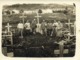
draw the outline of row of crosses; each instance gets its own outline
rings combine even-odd
[[[63,52],[64,48],[63,49],[64,43],[62,40],[59,44],[60,56],[63,56]],[[69,32],[71,29],[70,28],[72,24],[70,21],[70,19],[68,19],[68,23],[66,23],[68,26]],[[22,18],[23,24],[24,26],[24,21],[27,16],[25,16],[24,12],[21,17],[20,15],[20,18]],[[7,27],[7,32],[10,32],[10,28],[13,27],[9,25],[11,24],[7,23],[7,26],[4,27]],[[34,17],[38,18],[37,19],[37,22],[40,23],[39,17],[40,18],[41,17],[38,12],[36,14],[38,15]],[[74,36],[75,34],[75,26],[74,28]],[[23,36],[22,31],[21,33],[22,38]],[[11,44],[13,44],[13,41],[11,41]],[[70,38],[69,36],[68,41]],[[75,25],[75,24],[74,23],[74,25]]]
[[[24,13],[21,14],[23,15],[19,17],[22,18],[23,24],[24,26],[24,21],[27,16],[26,17]],[[10,28],[12,27],[8,22],[6,27],[5,25],[6,28],[7,26],[7,32],[10,32]],[[65,23],[68,25],[69,31],[71,30],[70,27],[72,26],[69,26],[73,23],[70,22],[70,19],[68,19],[68,23]],[[41,17],[38,12],[36,14],[38,15],[34,17],[38,18],[37,19],[37,22],[40,23],[39,17],[40,18]],[[60,56],[63,56],[63,54],[64,53],[60,52]],[[21,36],[23,39],[23,33],[21,31]],[[63,46],[62,41],[60,45],[59,43],[60,47],[61,47],[62,44]],[[60,48],[60,51],[65,49]],[[13,41],[11,41],[11,44],[13,44]],[[75,35],[75,30],[74,33]],[[69,37],[68,39],[70,39]],[[75,29],[75,28],[74,27],[74,29]],[[63,43],[64,43],[64,42],[63,41]]]
[[[20,15],[20,18],[22,18],[23,24],[24,26],[24,21],[27,16],[25,16],[24,12],[21,17]],[[39,17],[40,18],[41,17],[38,12],[36,14],[38,15],[34,17],[38,18],[37,19],[37,22],[40,23]],[[13,27],[9,25],[11,24],[7,23],[7,27],[6,25],[8,32],[10,32],[10,28]],[[68,25],[69,29],[70,32],[70,26],[72,23],[71,24],[70,19],[68,19],[68,23],[65,23]],[[22,32],[21,31],[21,36],[23,36]],[[74,32],[74,34],[75,34],[75,33]]]
[[[9,23],[9,21],[5,27],[7,28],[7,32],[11,32],[10,29],[12,27]],[[23,24],[24,26],[24,21],[27,16],[26,17],[24,13],[21,14],[23,15],[19,17],[22,18]],[[39,17],[42,17],[38,15],[40,14],[37,12],[37,16],[35,16],[37,19],[38,24],[39,22]],[[23,33],[21,31],[21,36],[23,39]]]
[[[37,16],[34,16],[37,18],[37,22],[40,23],[39,20],[40,16],[41,17],[37,11],[37,14],[36,12]],[[22,18],[22,19],[24,25],[24,20],[27,16],[26,17],[24,13],[21,14],[23,15],[19,17]]]
[[[24,27],[24,21],[27,16],[26,17],[24,13],[21,14],[23,15],[19,17],[22,18],[23,24]],[[37,19],[37,22],[40,23],[39,20],[40,22],[39,18],[41,17],[38,12],[36,14],[38,15],[34,17],[38,18]],[[23,33],[21,31],[21,38],[23,38]]]

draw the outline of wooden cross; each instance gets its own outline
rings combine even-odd
[[[69,31],[71,31],[70,26],[72,23],[71,24],[70,20],[69,18],[68,23],[65,23],[68,25]]]
[[[8,32],[11,33],[7,35],[5,34],[2,35],[2,39],[4,37],[10,37],[10,40],[11,44],[6,46],[12,46],[13,44],[12,32]],[[5,53],[5,56],[11,56],[12,58],[13,55],[10,51],[8,54],[7,49],[7,47],[3,47],[2,49],[4,49],[2,51],[4,55]],[[2,31],[2,33],[6,33],[5,32],[7,33],[7,31]]]
[[[21,14],[23,15],[19,17],[22,18],[23,24],[24,27],[24,20],[27,16],[24,15],[24,13]],[[21,38],[23,38],[23,29],[21,32]]]
[[[55,50],[54,49],[54,54],[59,54],[60,57],[63,57],[63,54],[68,54],[68,49],[64,49],[64,43],[67,41],[62,41],[64,40],[61,41],[57,44],[59,44],[59,49]]]
[[[61,58],[63,55],[64,45],[64,41],[63,40],[59,42],[59,46],[60,54]]]
[[[71,33],[71,28],[70,30],[72,24],[74,27],[73,23],[70,22],[70,18],[68,21],[69,22],[65,24],[67,24],[69,28],[69,32],[67,36],[68,36],[68,41],[70,41],[70,37],[75,35],[75,26],[74,29],[74,35],[71,35],[70,31]]]
[[[8,33],[8,35],[2,35],[5,36],[10,37],[11,43],[12,46],[13,44],[12,33],[10,30],[10,27],[13,27],[9,25],[9,23],[6,24],[8,25],[4,27],[7,27]],[[9,35],[9,33],[10,33],[10,34]]]
[[[20,18],[22,18],[23,24],[24,26],[24,18],[28,17],[24,15],[24,12],[21,17],[20,15]]]
[[[10,27],[13,27],[9,25],[9,23],[6,24],[8,25],[4,27],[7,27],[8,32],[10,32]]]
[[[42,17],[38,15],[40,14],[37,12],[37,16],[34,16],[37,18],[37,22],[40,23],[39,21],[39,17]]]

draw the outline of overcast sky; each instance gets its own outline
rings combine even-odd
[[[2,2],[0,2],[1,4],[3,4],[3,5],[12,5],[12,4],[23,4],[23,3],[28,4],[28,3],[44,3],[44,4],[57,3],[57,4],[63,4],[63,5],[66,5],[66,4],[72,5],[74,3],[68,0],[66,1],[63,1],[63,0],[62,1],[60,0],[60,1],[57,1],[57,0],[7,0],[6,2],[5,0],[2,0]],[[1,0],[0,0],[1,1]],[[46,1],[46,2],[45,2]]]

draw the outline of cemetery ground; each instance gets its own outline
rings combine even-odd
[[[57,38],[53,36],[52,37],[50,36],[40,35],[42,34],[36,33],[35,35],[31,34],[31,35],[24,36],[24,38],[20,38],[19,36],[21,35],[18,33],[17,33],[13,35],[13,45],[10,45],[10,43],[8,40],[7,42],[4,46],[3,44],[3,47],[7,47],[7,53],[13,53],[13,55],[11,56],[18,57],[60,57],[60,53],[59,44],[58,45],[59,41],[58,39],[57,41]],[[70,38],[73,40],[65,43],[63,48],[64,48],[63,52],[64,50],[63,55],[65,57],[73,57],[75,54],[75,44],[72,43],[76,43],[72,41],[75,41],[75,38],[73,37]],[[64,37],[61,38],[64,39]],[[7,41],[7,38],[6,39]]]
[[[57,37],[52,36],[48,36],[42,35],[38,33],[37,32],[34,36],[31,32],[30,35],[26,35],[25,37],[24,33],[26,32],[23,32],[24,37],[22,38],[20,38],[20,33],[17,33],[19,32],[15,29],[17,29],[17,24],[22,20],[19,18],[20,14],[16,15],[13,15],[9,16],[8,15],[9,19],[6,17],[8,16],[3,16],[2,28],[3,26],[2,30],[3,32],[6,28],[5,27],[7,23],[10,23],[11,27],[12,25],[11,30],[13,33],[12,37],[13,41],[13,45],[9,45],[11,44],[10,41],[7,40],[8,37],[4,37],[4,39],[2,39],[8,43],[4,43],[2,44],[3,50],[4,51],[2,51],[5,56],[9,56],[20,57],[60,57],[60,48],[59,41],[62,40],[66,41],[65,44],[64,44],[63,48],[62,52],[63,50],[63,57],[73,57],[75,54],[75,44],[76,46],[75,42],[76,44],[75,39],[76,41],[75,36],[70,37],[70,40],[67,41],[66,40],[66,37],[64,36],[60,39],[58,41]],[[40,15],[42,16],[40,19],[40,23],[42,20],[51,21],[52,21],[56,19],[57,20],[59,20],[64,23],[67,22],[68,22],[66,18],[66,15],[64,14],[59,13],[55,13],[53,14],[44,14]],[[28,19],[30,22],[34,19],[37,19],[33,17],[37,14],[33,14],[31,15],[27,15],[26,19],[25,17],[25,23]],[[75,17],[71,16],[70,15],[71,19],[70,18],[71,22],[74,22],[75,18],[74,20]],[[52,15],[51,16],[57,15],[56,16],[54,19],[48,16]],[[7,52],[7,54],[4,54],[4,52]]]

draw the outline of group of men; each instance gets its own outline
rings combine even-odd
[[[62,32],[63,24],[59,21],[54,20],[54,22],[49,21],[51,22],[47,22],[44,20],[40,23],[36,23],[38,22],[34,19],[31,23],[27,20],[27,21],[24,25],[21,21],[17,26],[17,27],[20,33],[22,31],[27,35],[31,34],[29,33],[36,34],[37,33],[48,36],[57,36],[61,37],[62,36]]]

